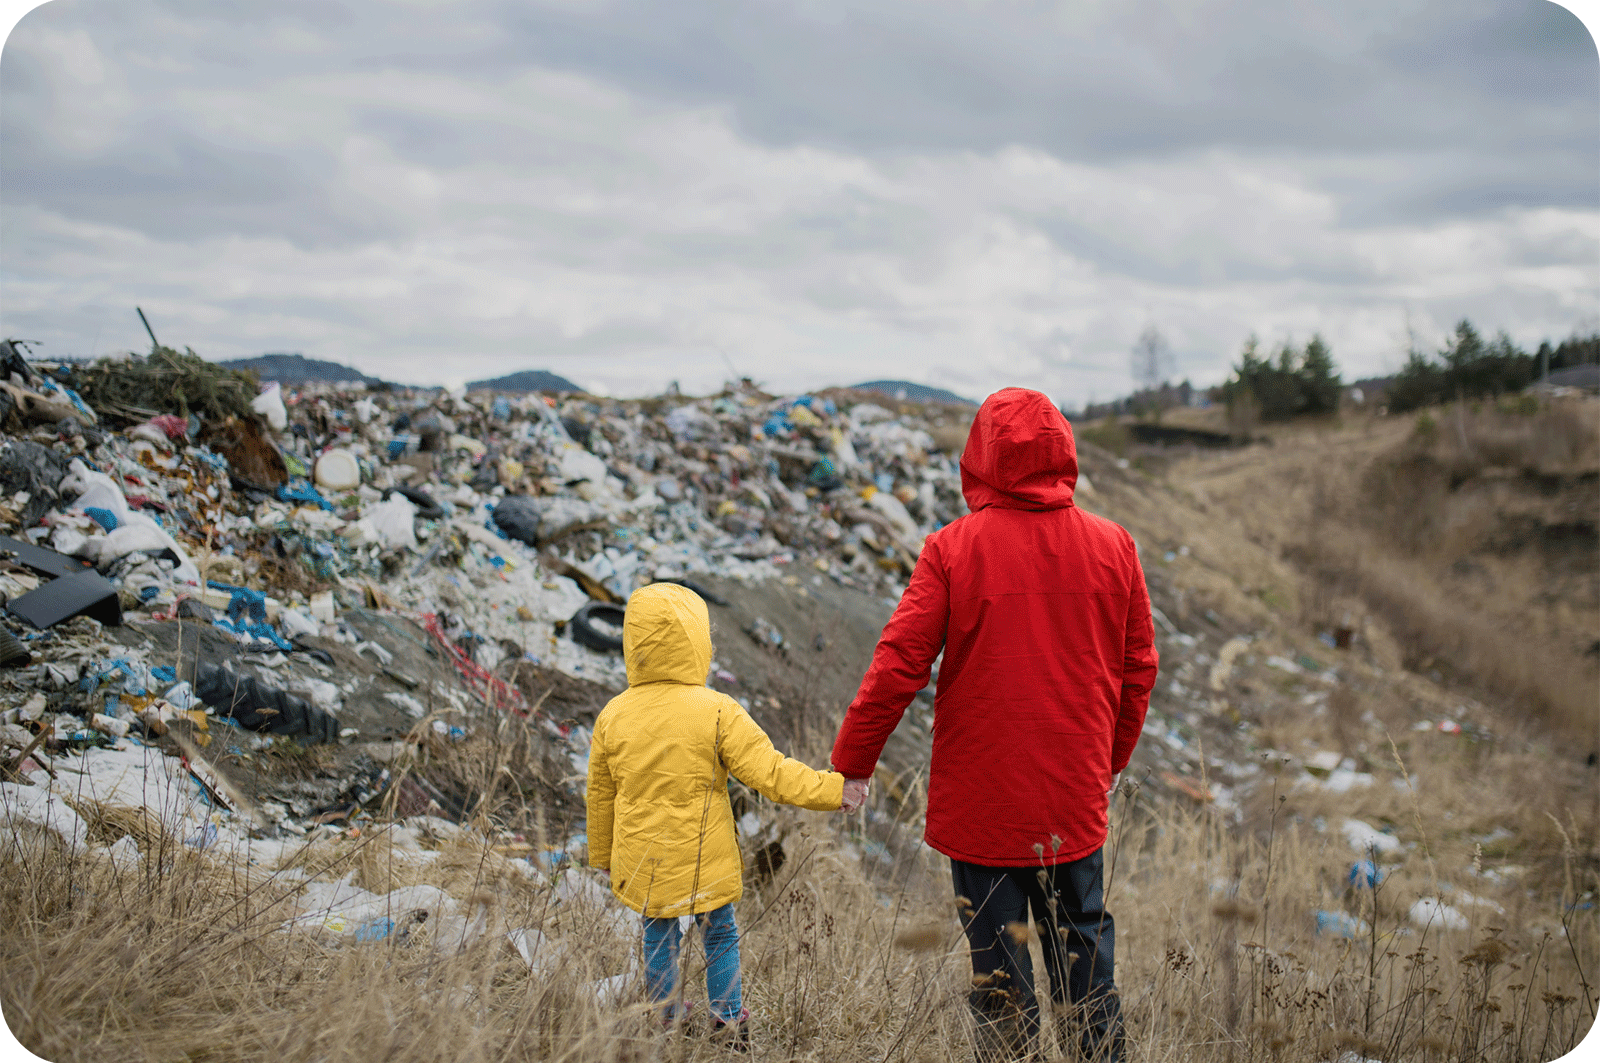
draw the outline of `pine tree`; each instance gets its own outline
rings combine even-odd
[[[1341,385],[1340,375],[1329,348],[1319,334],[1315,334],[1306,345],[1298,374],[1307,412],[1325,414],[1337,412]]]

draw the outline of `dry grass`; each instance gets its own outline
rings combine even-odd
[[[1371,643],[1394,647],[1392,665],[1432,674],[1503,706],[1509,716],[1532,713],[1592,750],[1600,736],[1594,641],[1600,633],[1600,550],[1594,539],[1600,504],[1594,481],[1600,465],[1600,402],[1574,400],[1518,406],[1447,406],[1412,418],[1362,419],[1338,429],[1323,426],[1279,427],[1272,446],[1184,460],[1172,469],[1168,480],[1182,502],[1149,526],[1195,527],[1168,540],[1190,542],[1218,572],[1208,582],[1245,587],[1271,573],[1283,613],[1297,614],[1306,634],[1348,625],[1364,631]],[[1259,548],[1253,577],[1244,555],[1252,544]],[[1292,589],[1284,589],[1283,565],[1292,570]],[[1197,587],[1206,574],[1183,574]],[[1231,525],[1234,544],[1224,549]]]
[[[1598,888],[1593,815],[1564,807],[1578,780],[1549,777],[1539,789],[1517,784],[1540,764],[1531,753],[1404,734],[1387,758],[1376,748],[1365,759],[1376,785],[1339,796],[1283,778],[1233,819],[1208,808],[1188,811],[1123,799],[1108,852],[1108,902],[1118,921],[1118,973],[1135,1061],[1326,1060],[1348,1047],[1382,1060],[1546,1060],[1566,1052],[1592,1025],[1600,937],[1590,904]],[[13,837],[0,856],[0,992],[7,1020],[22,1043],[49,1060],[669,1060],[723,1058],[703,1035],[667,1036],[641,1005],[637,984],[619,1002],[601,1003],[590,984],[625,970],[639,945],[630,920],[560,903],[546,878],[518,873],[473,835],[444,841],[426,870],[403,870],[383,828],[311,844],[282,873],[228,866],[170,844],[140,818],[98,816],[102,839],[127,829],[146,851],[138,867],[118,869],[98,850],[74,857],[36,837]],[[852,822],[781,810],[789,859],[774,880],[751,888],[740,905],[746,1001],[756,1016],[756,1059],[950,1060],[969,1056],[966,960],[942,858],[910,845],[892,868],[859,857]],[[428,880],[481,911],[490,930],[457,955],[438,952],[424,931],[403,942],[352,943],[282,930],[303,873],[330,880],[349,875],[373,891]],[[1349,890],[1346,871],[1356,855],[1315,825],[1349,815],[1389,826],[1408,851],[1388,862],[1378,891]],[[1443,895],[1473,920],[1465,931],[1413,925],[1406,914],[1417,899]],[[495,927],[542,930],[556,950],[546,969],[531,971]],[[1315,911],[1347,912],[1369,928],[1350,940],[1316,933]],[[703,960],[686,948],[689,996],[703,995]],[[1465,906],[1462,889],[1504,909]],[[1485,849],[1482,837],[1499,827],[1504,838]]]

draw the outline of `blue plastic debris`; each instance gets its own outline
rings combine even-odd
[[[1319,935],[1324,934],[1347,939],[1354,939],[1367,933],[1369,926],[1365,921],[1343,912],[1320,910],[1316,912],[1316,931]]]
[[[358,926],[353,933],[353,937],[356,942],[365,942],[380,941],[388,939],[394,931],[395,925],[394,921],[389,917],[379,916]]]
[[[79,683],[80,690],[88,695],[103,687],[111,694],[126,693],[135,697],[146,696],[152,682],[152,670],[142,664],[137,664],[124,658],[98,659],[85,672]]]
[[[114,531],[120,523],[115,513],[108,509],[100,507],[86,507],[83,512],[95,521],[107,532]]]
[[[208,446],[202,446],[193,450],[193,455],[220,474],[229,473],[230,467],[228,460],[223,456],[214,452]]]
[[[202,830],[195,835],[184,840],[184,845],[203,851],[215,845],[218,839],[218,832],[215,824],[207,822]]]
[[[215,581],[208,581],[208,586],[213,589],[227,592],[232,595],[225,618],[218,618],[215,622],[216,626],[255,639],[269,642],[285,652],[294,650],[292,644],[281,636],[267,620],[264,593]]]
[[[58,396],[65,397],[84,418],[86,424],[92,425],[97,422],[97,417],[77,392],[58,383],[47,377],[41,381],[38,391],[42,394],[53,397]]]
[[[278,486],[274,496],[281,501],[296,501],[316,504],[323,510],[332,511],[335,507],[322,496],[307,479],[291,479],[288,484]]]
[[[1350,886],[1363,887],[1370,889],[1374,888],[1382,882],[1384,877],[1383,873],[1370,858],[1352,864],[1347,875]]]
[[[171,684],[177,681],[176,667],[172,666],[158,666],[150,669],[150,677],[155,683]]]

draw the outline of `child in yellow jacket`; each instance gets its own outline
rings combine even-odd
[[[694,591],[661,582],[637,590],[629,600],[624,621],[623,650],[630,685],[597,716],[590,753],[587,797],[590,864],[609,873],[613,895],[643,916],[647,985],[652,1000],[667,1003],[676,992],[680,915],[695,915],[702,928],[708,963],[708,991],[714,1023],[740,1047],[748,1044],[739,973],[738,934],[731,905],[742,896],[742,866],[728,794],[729,773],[774,801],[822,811],[859,807],[865,785],[784,757],[738,702],[705,686],[713,652],[706,604]]]

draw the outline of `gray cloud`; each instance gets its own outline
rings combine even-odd
[[[729,0],[414,3],[53,0],[20,23],[0,59],[0,327],[76,352],[142,345],[133,302],[160,316],[164,332],[217,357],[296,348],[399,379],[468,378],[541,364],[607,390],[648,391],[670,378],[712,387],[733,363],[787,388],[894,374],[982,390],[1021,378],[1055,392],[1111,394],[1126,383],[1126,349],[1146,322],[1159,322],[1195,379],[1216,379],[1250,330],[1272,339],[1322,330],[1353,373],[1376,368],[1397,349],[1404,317],[1441,332],[1463,313],[1530,343],[1592,317],[1600,288],[1600,103],[1595,46],[1571,14],[1540,0],[1320,4],[1222,0],[1183,5],[898,0],[757,5]]]

